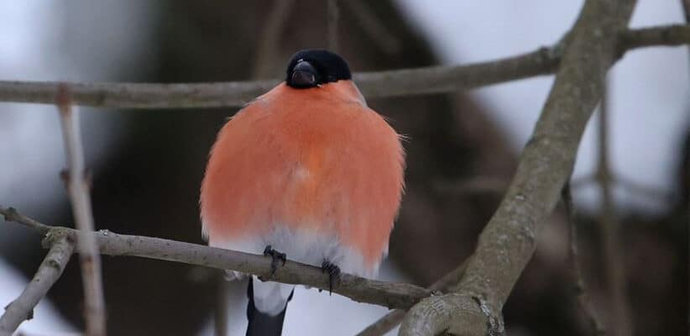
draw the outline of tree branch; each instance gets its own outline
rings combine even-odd
[[[586,319],[591,335],[605,335],[605,330],[600,320],[590,303],[588,294],[581,268],[579,263],[580,259],[577,243],[578,238],[577,231],[577,224],[574,212],[570,184],[568,181],[562,191],[562,200],[566,215],[569,228],[569,244],[568,257],[571,268],[571,275],[573,279],[573,285],[578,306],[582,312]]]
[[[465,335],[496,335],[505,333],[500,311],[519,276],[536,248],[536,234],[559,200],[560,192],[572,171],[578,146],[587,122],[600,98],[606,73],[619,54],[619,33],[625,30],[636,0],[587,0],[568,39],[556,79],[531,138],[522,153],[516,173],[506,194],[498,209],[481,234],[473,257],[455,293],[426,298],[412,308],[403,321],[400,331],[400,335],[434,335],[442,333]]]
[[[106,336],[105,305],[101,275],[100,255],[92,235],[86,234],[94,231],[94,223],[91,205],[91,200],[89,191],[90,187],[86,180],[84,159],[79,120],[79,111],[72,109],[69,89],[62,85],[58,87],[57,103],[60,116],[66,156],[69,170],[65,177],[73,214],[77,228],[82,234],[77,243],[84,289],[85,303],[84,313],[86,325],[86,335],[93,336]]]
[[[690,0],[681,0],[682,5],[684,14],[684,16],[686,23],[690,23]]]
[[[86,234],[95,239],[101,254],[115,256],[133,256],[202,266],[225,270],[231,270],[254,275],[269,280],[288,284],[303,285],[329,291],[329,276],[317,267],[287,260],[285,266],[279,266],[275,273],[271,275],[271,258],[247,253],[164,239],[141,236],[121,235],[105,230]],[[333,292],[357,301],[393,308],[407,309],[419,300],[432,294],[431,290],[404,283],[394,283],[368,279],[343,273],[339,281],[333,285]],[[11,220],[32,228],[37,228],[33,220],[23,215],[15,215],[17,211],[0,207],[0,214],[4,214],[7,221]],[[50,227],[50,237],[66,237],[78,241],[79,231],[65,227]],[[42,224],[38,228],[48,227]]]
[[[456,66],[436,66],[420,68],[355,74],[355,79],[364,96],[372,98],[452,92],[542,75],[547,75],[555,72],[561,59],[562,45],[557,44],[551,47],[544,47],[529,53],[487,62]],[[188,108],[235,107],[242,106],[275,86],[279,79],[242,82],[167,84],[135,83],[66,83],[72,94],[73,104],[101,107],[120,108]],[[632,48],[657,45],[674,45],[690,43],[687,34],[690,29],[689,25],[632,30],[623,33],[625,43],[621,45],[619,55]],[[54,104],[59,82],[0,81],[0,101],[11,102]],[[662,33],[666,30],[683,33]]]
[[[5,308],[5,312],[0,318],[0,336],[9,336],[13,334],[22,322],[33,318],[33,310],[40,300],[45,297],[48,291],[61,275],[73,252],[74,245],[64,237],[60,237],[53,242],[48,253],[31,281],[18,298],[13,301]]]
[[[621,35],[621,42],[625,50],[663,45],[664,46],[678,46],[688,44],[690,41],[690,25],[670,25],[668,26],[661,26],[638,29],[633,29],[626,32]]]
[[[357,336],[380,336],[390,331],[398,325],[403,319],[406,313],[405,309],[397,309],[390,312],[357,334]],[[446,291],[457,285],[465,270],[467,265],[468,258],[459,266],[445,275],[429,287],[427,289],[434,291]]]
[[[600,228],[602,235],[601,240],[608,293],[608,303],[612,313],[609,328],[613,336],[628,336],[633,334],[626,294],[626,284],[625,271],[620,240],[620,223],[617,218],[613,195],[611,173],[609,161],[609,137],[608,132],[609,126],[608,89],[605,85],[603,92],[599,111],[598,160],[597,179],[600,185],[602,204],[600,211]]]
[[[0,204],[0,214],[3,215],[5,221],[10,222],[14,222],[19,223],[30,228],[39,232],[40,234],[44,235],[48,233],[52,227],[41,223],[29,217],[23,215],[18,212],[15,208],[11,207],[5,208]]]

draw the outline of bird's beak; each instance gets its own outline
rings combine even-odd
[[[291,76],[291,82],[292,86],[304,88],[313,87],[317,86],[317,71],[309,62],[305,61],[301,61],[294,67]]]

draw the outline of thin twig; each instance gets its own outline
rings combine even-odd
[[[375,98],[451,92],[537,76],[551,74],[556,71],[561,60],[563,45],[557,44],[551,47],[544,47],[529,53],[487,62],[455,66],[438,66],[377,72],[357,73],[354,77],[360,89],[367,98]],[[153,109],[229,107],[240,107],[275,86],[279,79],[242,82],[162,84],[140,83],[66,83],[72,94],[72,104],[77,105],[118,108],[142,108]],[[0,101],[9,102],[54,104],[58,89],[58,82],[8,81],[0,81]],[[688,44],[690,41],[680,34],[670,36],[678,40],[667,40],[665,34],[655,34],[658,39],[643,46]],[[623,44],[616,56],[621,56],[622,52],[634,47],[636,40],[625,36],[642,32],[648,29],[637,29],[623,34],[623,40],[631,46]],[[672,26],[653,29],[662,29],[690,31],[690,26]]]
[[[686,24],[690,23],[690,0],[681,0],[684,14],[685,22]],[[685,207],[686,215],[687,219],[690,214],[690,201],[688,201]],[[690,260],[690,244],[687,244],[687,249],[686,260]],[[690,308],[687,313],[687,317],[688,325],[690,325]],[[686,229],[688,235],[686,238],[690,243],[690,229]],[[690,307],[690,294],[687,298],[687,303],[686,307]],[[688,287],[685,289],[690,293],[690,282],[688,282]],[[690,65],[690,53],[688,53],[687,58]],[[690,48],[687,49],[690,51]]]
[[[11,207],[6,208],[0,205],[0,214],[3,215],[5,221],[10,222],[14,222],[19,223],[37,231],[43,235],[49,232],[52,227],[41,223],[29,217],[23,215],[18,212],[15,208]]]
[[[338,53],[338,33],[339,15],[338,0],[327,0],[327,46],[329,50]]]
[[[271,274],[271,258],[263,256],[201,245],[158,238],[117,234],[106,230],[86,234],[96,240],[101,254],[115,256],[131,256],[189,264],[256,275],[264,279],[289,284],[302,285],[328,291],[330,287],[328,274],[322,272],[321,268],[292,261],[288,261]],[[368,279],[343,273],[339,282],[334,283],[331,291],[357,301],[379,305],[394,309],[400,308],[405,309],[410,307],[419,300],[432,294],[431,290],[410,284],[389,282]],[[79,231],[65,227],[52,227],[49,231],[54,236],[65,236],[78,241],[80,237]],[[26,226],[35,227],[23,221],[27,216],[15,216],[11,218]],[[0,208],[0,213],[6,213],[8,209]]]
[[[86,325],[86,334],[90,336],[106,336],[105,307],[101,273],[100,255],[92,235],[88,234],[94,230],[93,216],[91,207],[90,188],[85,176],[85,167],[82,142],[81,137],[79,111],[72,108],[69,89],[65,86],[60,86],[58,91],[57,102],[60,116],[66,156],[68,165],[68,173],[66,177],[66,182],[76,226],[83,234],[78,241],[77,248],[79,255],[85,298],[85,306],[84,313]]]
[[[600,228],[603,236],[602,240],[604,255],[604,265],[610,297],[609,302],[612,313],[611,324],[609,328],[614,336],[627,336],[632,335],[632,328],[626,294],[626,283],[624,261],[621,251],[622,247],[620,240],[620,224],[616,217],[616,210],[612,191],[611,172],[609,162],[609,137],[608,133],[609,127],[608,89],[605,85],[601,101],[599,113],[598,143],[599,151],[598,178],[601,190],[602,200],[602,205],[600,221]]]
[[[571,274],[573,278],[573,283],[578,306],[584,315],[589,326],[591,335],[605,335],[605,330],[598,316],[591,305],[581,268],[579,263],[580,259],[577,243],[577,224],[574,212],[570,184],[567,182],[563,189],[562,194],[563,207],[566,213],[569,230],[569,244],[568,257],[571,268]]]
[[[73,252],[74,245],[65,238],[67,237],[61,237],[53,242],[48,253],[32,279],[18,298],[13,301],[5,308],[5,312],[0,318],[0,336],[9,336],[13,334],[22,322],[33,318],[33,310],[40,300],[44,298],[51,287],[58,280],[61,275]]]
[[[403,309],[397,309],[390,312],[358,333],[357,336],[378,336],[383,335],[396,327],[403,319],[407,311]],[[430,286],[428,288],[429,290],[436,291],[447,291],[457,284],[464,273],[467,263],[468,258],[456,268],[442,277]]]

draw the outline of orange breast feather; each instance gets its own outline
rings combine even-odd
[[[297,90],[281,84],[243,109],[223,127],[213,148],[202,185],[201,210],[205,228],[211,240],[240,240],[252,235],[260,235],[282,225],[292,228],[308,229],[314,232],[338,236],[342,244],[360,252],[369,265],[379,262],[383,251],[387,248],[389,235],[399,206],[403,183],[403,151],[397,134],[379,115],[365,106],[351,81],[339,81],[315,89]]]

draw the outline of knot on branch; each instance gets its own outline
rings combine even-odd
[[[48,249],[58,242],[64,239],[71,244],[75,243],[75,238],[73,231],[66,228],[58,227],[54,227],[49,230],[45,235],[41,242],[42,248]]]

